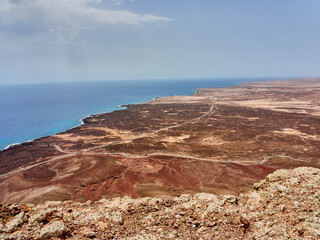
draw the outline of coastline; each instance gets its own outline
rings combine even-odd
[[[156,102],[161,98],[165,98],[175,96],[197,96],[199,93],[199,89],[212,88],[228,88],[237,87],[243,85],[247,83],[262,82],[271,81],[286,80],[284,79],[279,78],[275,78],[273,79],[248,79],[244,81],[236,81],[236,83],[232,84],[229,86],[221,86],[205,87],[195,88],[197,89],[192,88],[187,91],[191,91],[191,94],[180,95],[178,94],[162,96],[158,97],[154,97],[153,96],[151,100],[145,100],[139,101],[132,103],[127,103],[119,105],[119,104],[114,105],[110,111],[100,112],[87,115],[86,116],[81,118],[77,121],[79,123],[72,127],[59,131],[55,133],[46,135],[32,139],[20,142],[16,142],[9,144],[2,149],[0,149],[0,152],[3,151],[22,145],[27,144],[31,142],[59,134],[62,134],[68,131],[84,125],[85,124],[85,120],[89,118],[93,118],[100,115],[114,112],[115,111],[126,110],[127,106],[141,104],[146,104]],[[213,85],[218,82],[220,83],[223,81],[217,81],[213,80],[212,83]]]
[[[5,148],[1,149],[0,148],[0,152],[3,151],[10,149],[14,147],[18,147],[18,146],[33,142],[34,141],[49,137],[58,134],[62,134],[68,131],[79,127],[84,125],[86,119],[93,118],[97,116],[105,114],[115,112],[113,111],[118,111],[127,109],[127,106],[132,105],[148,103],[154,101],[161,97],[155,97],[150,101],[138,103],[128,104],[116,105],[115,109],[110,111],[95,113],[90,115],[86,115],[85,117],[79,119],[80,124],[62,131],[50,135],[44,136],[37,138],[28,140],[23,142],[13,143],[6,146]]]
[[[7,190],[0,199],[3,202],[12,202],[58,200],[72,199],[77,201],[98,200],[103,197],[128,196],[176,196],[177,194],[202,192],[239,194],[245,191],[255,183],[276,169],[302,166],[319,167],[316,157],[319,155],[317,147],[320,140],[319,123],[320,112],[314,99],[315,93],[320,94],[319,90],[313,92],[311,86],[320,89],[320,83],[310,83],[306,81],[270,82],[220,88],[200,88],[195,90],[192,95],[179,96],[155,97],[151,101],[138,104],[123,105],[121,110],[87,116],[82,119],[83,125],[68,130],[63,133],[47,137],[13,147],[0,153],[1,164],[0,175],[0,187]],[[19,182],[29,183],[21,189]],[[33,195],[26,191],[31,186]],[[304,150],[297,152],[297,146]]]
[[[0,150],[0,152],[3,151],[30,143],[34,141],[38,140],[59,134],[62,134],[68,131],[79,127],[84,125],[86,119],[92,118],[105,114],[123,110],[127,109],[127,107],[131,105],[146,104],[150,103],[155,102],[159,99],[165,97],[169,97],[167,96],[163,96],[161,97],[154,97],[150,100],[133,103],[124,104],[118,105],[115,106],[113,110],[104,112],[95,113],[90,115],[86,115],[85,117],[79,119],[80,124],[77,125],[67,129],[60,132],[60,131],[56,133],[44,136],[38,138],[32,139],[26,141],[9,144],[4,148]],[[192,96],[197,94],[198,93],[198,89],[190,89],[193,93],[189,95],[170,95],[173,96]],[[233,87],[238,85],[234,85],[230,87]]]

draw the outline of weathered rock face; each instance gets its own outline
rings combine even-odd
[[[40,239],[46,239],[54,237],[64,237],[68,234],[69,230],[68,229],[65,225],[63,221],[55,221],[55,222],[45,225],[40,231]]]
[[[107,199],[103,199],[94,203],[90,201],[82,203],[68,201],[64,202],[49,202],[37,205],[8,205],[0,207],[0,239],[55,239],[60,238],[83,239],[188,239],[271,239],[305,239],[320,239],[320,170],[312,168],[297,168],[292,170],[278,170],[254,186],[254,190],[239,196],[227,195],[220,197],[210,194],[203,193],[192,195],[184,194],[178,197],[165,199],[159,198],[143,198],[133,199],[129,197]]]

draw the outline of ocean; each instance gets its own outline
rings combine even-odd
[[[156,97],[175,95],[188,95],[193,94],[196,88],[213,87],[224,87],[236,85],[242,82],[251,81],[268,80],[266,79],[214,79],[198,80],[186,80],[118,81],[65,83],[17,85],[0,85],[0,150],[4,149],[11,145],[28,141],[62,132],[81,124],[81,119],[89,115],[117,110],[121,109],[120,105],[140,103],[150,101]]]

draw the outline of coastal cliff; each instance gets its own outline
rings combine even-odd
[[[96,202],[87,201],[87,203],[50,201],[42,204],[6,205],[0,207],[0,239],[57,239],[61,238],[74,239],[224,239],[298,239],[306,238],[311,239],[319,239],[320,235],[320,170],[308,167],[301,167],[291,170],[278,170],[254,185],[254,189],[238,196],[231,195],[217,196],[212,194],[200,193],[193,195],[185,194],[171,198],[143,198],[119,197],[111,199],[102,199]]]

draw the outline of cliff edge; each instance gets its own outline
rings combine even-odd
[[[90,201],[83,203],[67,201],[63,202],[47,202],[43,204],[5,205],[0,207],[0,239],[58,239],[62,238],[73,239],[207,239],[267,239],[271,238],[280,239],[298,238],[319,239],[320,235],[320,170],[308,167],[301,167],[291,170],[279,170],[267,176],[265,180],[255,184],[254,189],[237,197],[233,195],[218,196],[211,194],[200,193],[193,195],[184,194],[173,198],[136,198],[126,197],[100,200],[94,203]]]

